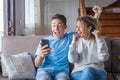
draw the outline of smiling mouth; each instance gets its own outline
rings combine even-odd
[[[79,32],[78,35],[81,36],[82,32]]]
[[[78,32],[78,34],[82,34],[82,32]]]

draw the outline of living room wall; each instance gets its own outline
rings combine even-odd
[[[66,17],[67,17],[68,21],[67,25],[68,24],[67,32],[68,31],[74,31],[75,29],[75,21],[78,15],[78,12],[79,0],[43,0],[45,1],[41,0],[35,0],[34,5],[35,3],[34,7],[35,7],[34,9],[35,13],[34,17],[35,15],[35,23],[36,21],[34,28],[33,27],[34,31],[33,29],[34,32],[32,32],[29,34],[25,34],[24,30],[25,31],[28,31],[29,33],[29,27],[25,27],[25,7],[24,9],[25,0],[16,0],[16,17],[17,15],[16,20],[16,34],[19,35],[23,34],[27,35],[31,35],[31,33],[36,35],[45,34],[50,34],[50,19],[52,15],[50,14],[45,14],[48,13],[57,13],[57,11],[51,12],[47,12],[46,10],[50,11],[49,9],[53,8],[52,10],[56,10],[54,8],[60,9],[62,9],[58,7],[60,6],[52,7],[48,5],[52,5],[53,6],[52,2],[53,4],[53,2],[58,3],[61,1],[62,2],[67,6],[64,6],[65,10],[65,12],[63,12]],[[86,6],[87,7],[94,7],[92,6],[96,4],[99,5],[103,7],[105,7],[114,2],[118,0],[85,0]],[[52,8],[48,8],[45,6],[48,6]],[[45,21],[48,20],[47,22]],[[46,25],[47,23],[47,27]]]

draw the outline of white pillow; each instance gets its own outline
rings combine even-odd
[[[3,59],[1,57],[1,62],[2,74],[3,77],[7,77],[8,75],[7,71],[6,70],[5,65],[3,63]]]
[[[3,77],[8,77],[8,73],[7,73],[5,65],[3,63],[3,58],[1,57],[1,62],[2,74]],[[29,55],[29,53],[27,52],[23,52],[18,54],[16,55]],[[0,57],[1,55],[2,55],[1,53]]]
[[[35,79],[35,70],[31,55],[23,55],[19,54],[15,55],[6,55],[2,54],[1,56],[2,62],[4,65],[8,74],[8,76],[9,80],[16,80],[21,79],[19,80],[24,79]]]

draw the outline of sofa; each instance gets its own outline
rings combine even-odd
[[[39,42],[40,40],[41,39],[47,36],[48,35],[42,35],[38,36],[7,36],[3,38],[2,45],[2,50],[1,54],[6,54],[6,53],[10,55],[14,55],[18,54],[22,52],[29,52],[32,57],[33,58]],[[108,79],[106,80],[120,80],[120,38],[114,38],[110,39],[107,37],[103,36],[103,37],[105,40],[108,46],[109,50],[109,58],[105,63],[105,68],[108,74],[106,75],[108,75]],[[8,77],[3,77],[2,74],[2,69],[1,67],[0,76],[0,80],[8,80]]]

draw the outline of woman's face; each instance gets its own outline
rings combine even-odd
[[[62,37],[64,34],[66,27],[66,25],[59,19],[53,19],[51,24],[52,28],[53,37],[58,38]]]
[[[77,29],[78,34],[80,37],[85,38],[90,35],[90,28],[86,27],[85,23],[82,21],[77,21],[77,26],[76,31]]]

